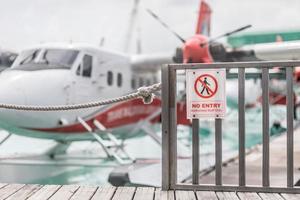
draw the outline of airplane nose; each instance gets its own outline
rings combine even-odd
[[[13,69],[0,73],[0,103],[20,105],[31,105],[35,106],[52,105],[63,105],[67,104],[68,91],[62,87],[66,84],[68,79],[69,71],[46,70],[48,71],[40,70],[35,71],[15,70]],[[49,127],[56,126],[62,114],[59,112],[42,112],[27,111],[8,109],[0,109],[0,127],[8,126],[27,127],[35,128],[44,127]]]
[[[0,86],[0,103],[13,104],[23,105],[26,104],[26,98],[23,90],[5,84]]]
[[[27,103],[26,102],[25,88],[21,88],[25,85],[23,85],[18,81],[17,76],[11,78],[11,76],[6,76],[5,74],[1,74],[0,77],[0,103],[15,104],[23,105]]]

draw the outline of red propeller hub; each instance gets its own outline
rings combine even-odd
[[[187,40],[186,41],[183,47],[183,62],[186,63],[212,63],[213,61],[212,56],[210,55],[209,48],[208,39],[207,37],[203,35],[197,34]]]

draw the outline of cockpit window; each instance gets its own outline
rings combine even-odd
[[[61,65],[64,67],[70,68],[78,54],[78,51],[72,50],[53,49],[48,49],[50,50],[45,50],[42,54],[41,58],[39,60],[41,63],[45,62],[46,64]]]
[[[19,56],[18,61],[15,63],[13,68],[20,68],[24,69],[31,68],[35,69],[36,68],[48,68],[46,69],[53,68],[63,68],[70,69],[72,66],[79,52],[79,51],[75,50],[57,49],[45,49],[43,50],[39,49],[35,49],[37,50],[33,50],[22,52]]]
[[[24,52],[21,54],[20,55],[20,63],[18,64],[22,65],[30,63],[33,63],[35,59],[36,59],[38,55],[41,50],[39,49],[35,50],[32,50]]]

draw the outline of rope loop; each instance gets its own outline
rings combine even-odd
[[[141,98],[142,96],[143,102],[144,104],[148,104],[152,103],[155,96],[153,93],[156,91],[161,89],[161,84],[159,83],[160,84],[155,84],[151,86],[147,87],[142,87],[138,88],[138,94]]]

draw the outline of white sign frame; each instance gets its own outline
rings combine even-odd
[[[187,119],[212,118],[224,118],[226,114],[226,69],[198,69],[194,70],[188,69],[190,70],[186,70],[186,76],[187,112]]]

